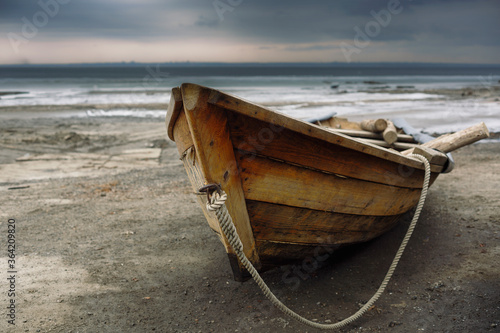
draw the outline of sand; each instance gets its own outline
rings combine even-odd
[[[15,219],[16,231],[15,332],[316,332],[290,319],[271,306],[253,281],[235,282],[224,250],[217,237],[209,228],[196,202],[174,144],[168,140],[162,119],[105,118],[45,119],[7,119],[0,122],[0,228],[2,237],[0,299],[1,304],[0,331],[14,327],[8,323],[7,238],[8,219]],[[432,187],[417,228],[386,292],[365,316],[341,332],[471,332],[496,331],[500,322],[500,244],[500,143],[480,143],[455,152],[456,170],[440,177]],[[376,240],[337,252],[319,268],[302,263],[265,272],[264,278],[285,303],[304,316],[323,322],[334,322],[352,314],[377,290],[412,217],[408,214],[398,227]]]

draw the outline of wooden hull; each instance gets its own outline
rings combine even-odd
[[[387,149],[286,116],[215,90],[191,84],[185,84],[173,90],[167,118],[168,135],[176,144],[195,192],[206,184],[218,183],[228,195],[226,205],[242,240],[247,257],[260,269],[292,262],[316,255],[325,249],[329,250],[342,245],[368,241],[386,232],[396,224],[399,217],[415,206],[420,196],[424,174],[422,162]],[[237,280],[244,279],[245,273],[221,232],[214,215],[205,209],[206,196],[197,196],[210,226],[219,236],[227,251]],[[432,164],[432,181],[437,177],[444,165]]]

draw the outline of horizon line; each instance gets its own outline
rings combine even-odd
[[[192,66],[258,66],[271,66],[275,65],[284,66],[355,66],[378,65],[385,66],[402,65],[425,66],[459,66],[482,67],[488,66],[493,67],[500,67],[500,64],[496,63],[457,63],[435,62],[202,62],[180,61],[152,62],[120,61],[122,62],[104,62],[82,63],[40,63],[18,64],[0,64],[0,67],[34,67],[43,66],[52,67],[91,66],[136,66],[151,65]]]

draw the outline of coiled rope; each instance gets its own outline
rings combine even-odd
[[[243,246],[237,232],[230,215],[226,207],[225,202],[227,199],[227,195],[224,191],[212,193],[209,197],[207,204],[207,210],[215,212],[222,231],[239,259],[243,265],[249,272],[264,294],[278,309],[300,322],[315,328],[327,330],[337,329],[345,326],[360,318],[363,314],[367,312],[378,299],[384,291],[395,270],[415,227],[421,212],[428,190],[430,178],[430,165],[426,158],[421,155],[415,154],[410,154],[409,157],[413,157],[422,161],[425,166],[425,176],[422,191],[414,215],[407,232],[384,279],[376,292],[368,302],[354,314],[344,320],[331,324],[324,324],[315,322],[305,318],[293,311],[284,304],[274,295],[253,265],[248,259],[243,251]]]

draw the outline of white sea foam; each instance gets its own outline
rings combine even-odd
[[[111,91],[100,94],[90,94],[86,91],[67,89],[69,90],[46,91],[37,90],[31,91],[27,94],[2,96],[0,100],[0,107],[5,106],[22,106],[45,105],[77,105],[100,104],[145,104],[168,103],[169,97],[167,92],[162,94],[158,93],[150,93],[146,91],[141,91],[126,93],[122,93],[118,91]]]
[[[157,110],[135,109],[113,109],[111,110],[87,110],[84,115],[80,115],[80,117],[129,117],[150,118],[163,118],[167,115],[165,110]]]
[[[0,91],[27,91],[27,94],[0,96],[0,113],[2,107],[68,105],[67,111],[57,113],[51,112],[50,116],[112,117],[116,116],[133,117],[149,117],[164,118],[169,100],[171,87],[177,86],[184,82],[193,82],[218,89],[298,118],[312,118],[336,112],[340,116],[359,120],[365,118],[385,118],[402,117],[415,127],[431,132],[446,132],[458,130],[484,120],[491,131],[500,131],[500,104],[496,102],[485,103],[481,100],[472,98],[459,100],[422,92],[427,89],[458,89],[473,86],[483,88],[496,83],[500,77],[456,76],[379,76],[375,77],[355,76],[336,77],[330,76],[297,76],[169,77],[157,84],[147,85],[140,79],[56,79],[48,80],[34,79],[0,79]],[[159,111],[153,104],[161,103],[166,107]],[[82,106],[89,105],[88,111]],[[73,111],[71,106],[79,106]],[[101,105],[108,105],[100,110]]]

